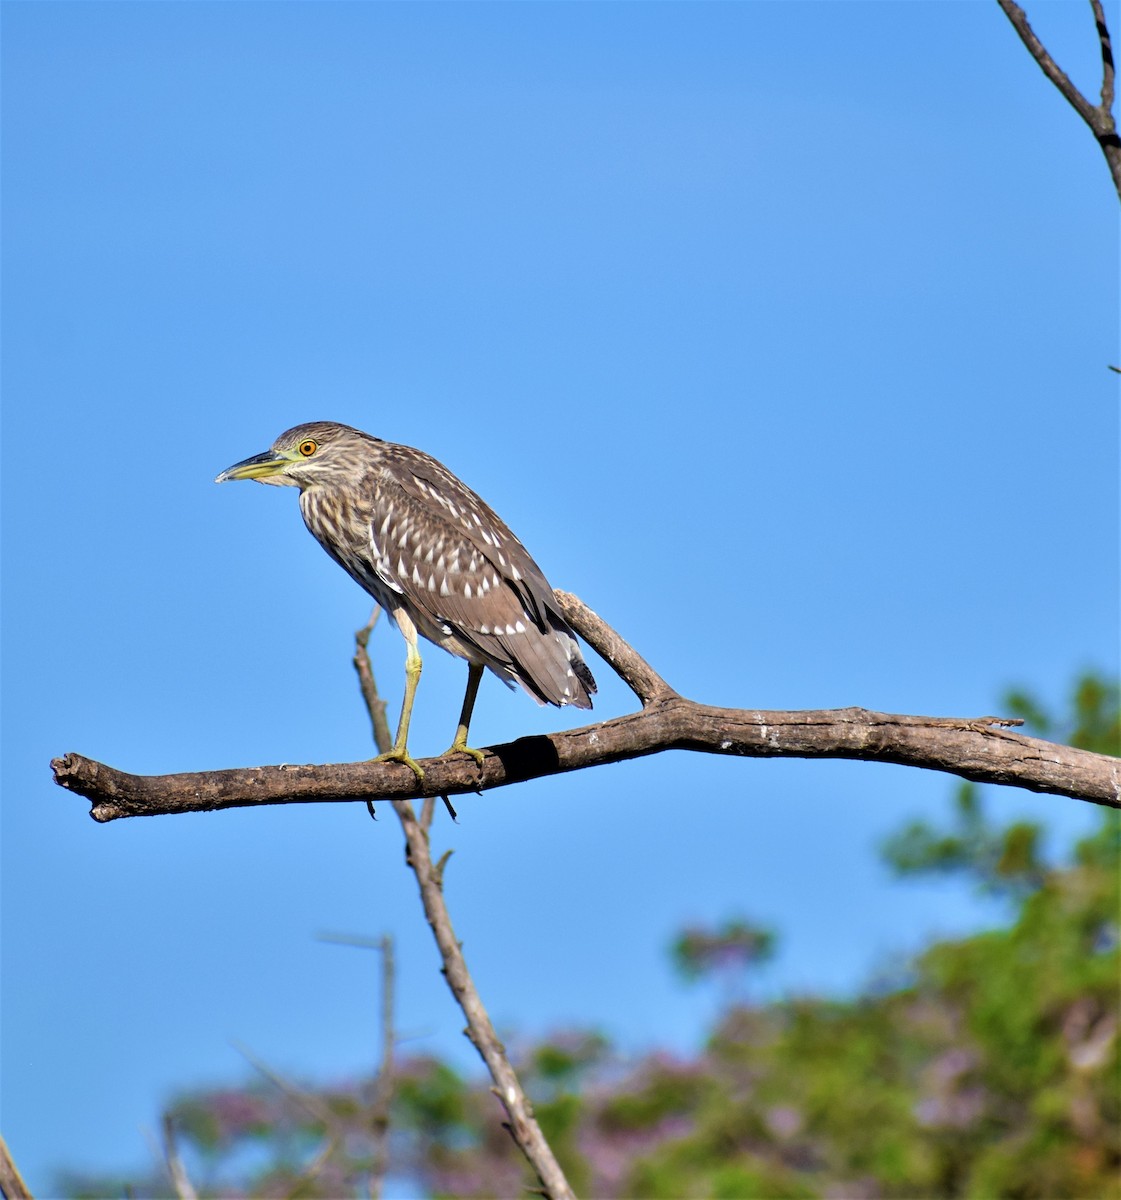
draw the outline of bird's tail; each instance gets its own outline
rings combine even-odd
[[[527,633],[519,636],[515,654],[510,655],[509,673],[539,702],[562,706],[571,705],[584,709],[592,708],[591,697],[597,690],[594,678],[583,658],[573,632],[559,617],[549,613],[551,627],[543,631],[533,626]]]

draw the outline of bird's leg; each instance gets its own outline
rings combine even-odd
[[[415,627],[410,633],[402,627],[408,642],[408,648],[406,660],[406,683],[403,702],[394,745],[391,750],[378,756],[374,761],[389,761],[402,763],[410,768],[416,775],[419,781],[423,783],[425,773],[407,752],[407,740],[412,708],[422,668],[422,661],[417,646]]]
[[[467,745],[468,730],[478,690],[484,669],[481,664],[469,663],[468,682],[455,737],[452,745],[446,753],[465,753],[472,757],[481,768],[485,760],[484,752]]]

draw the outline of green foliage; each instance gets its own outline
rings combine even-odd
[[[915,960],[905,981],[847,1000],[806,997],[768,1004],[728,1001],[700,1054],[686,1060],[659,1051],[625,1064],[600,1035],[578,1032],[555,1037],[514,1056],[544,1130],[578,1194],[598,1196],[774,1198],[1008,1197],[1012,1200],[1121,1199],[1121,1059],[1118,1046],[1121,831],[1117,813],[1104,813],[1097,829],[1053,862],[1043,860],[1041,828],[1025,822],[1001,826],[986,816],[981,790],[966,784],[956,794],[947,829],[913,824],[890,841],[886,854],[901,876],[932,870],[962,877],[1008,898],[1008,920],[1000,928],[930,946]],[[301,1099],[259,1086],[191,1095],[175,1103],[172,1114],[199,1195],[340,1197],[365,1194],[375,1165],[370,1141],[372,1081],[346,1089],[312,1089]],[[397,1064],[394,1080],[390,1155],[394,1170],[433,1196],[513,1196],[534,1183],[501,1123],[500,1109],[484,1083],[463,1079],[437,1059],[419,1058]],[[689,928],[673,944],[674,965],[688,978],[745,976],[774,952],[772,932],[737,919],[712,930]],[[1079,680],[1065,724],[1027,695],[1014,697],[1014,708],[1047,732],[1064,731],[1088,748],[1118,747],[1117,689],[1089,676]],[[167,1195],[167,1181],[70,1180],[64,1194],[85,1197]]]
[[[747,1153],[736,1155],[730,1162],[723,1149],[683,1142],[668,1142],[653,1155],[637,1164],[627,1179],[623,1195],[639,1197],[663,1196],[720,1200],[742,1200],[746,1197],[765,1197],[769,1200],[801,1200],[815,1197],[818,1193],[786,1172],[774,1169],[765,1162],[755,1160]]]
[[[983,811],[980,788],[975,784],[966,782],[959,785],[955,793],[953,826],[948,830],[938,830],[923,821],[911,822],[887,840],[882,849],[883,856],[899,876],[930,873],[971,875],[983,890],[995,893],[1025,893],[1041,885],[1046,870],[1040,858],[1041,828],[1033,822],[1018,822],[1002,827],[991,826]]]
[[[610,1049],[608,1041],[601,1035],[589,1032],[580,1034],[564,1041],[546,1042],[533,1047],[531,1054],[532,1069],[542,1080],[551,1082],[558,1086],[576,1085],[589,1068],[604,1060]]]
[[[453,1132],[468,1120],[469,1104],[468,1091],[463,1081],[450,1067],[438,1061],[426,1059],[414,1061],[412,1070],[402,1076],[395,1088],[395,1098],[398,1111],[396,1115],[410,1127],[424,1130],[432,1136],[436,1137]]]
[[[772,930],[751,924],[741,919],[733,919],[714,931],[695,926],[684,929],[674,940],[670,950],[676,970],[686,979],[695,980],[714,973],[729,977],[743,973],[772,959],[776,948],[776,936]]]

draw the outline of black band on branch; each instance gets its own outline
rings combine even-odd
[[[999,718],[949,718],[887,714],[856,708],[798,711],[770,711],[710,707],[680,697],[610,627],[575,598],[561,593],[558,597],[574,627],[607,659],[645,704],[642,710],[590,725],[487,748],[481,765],[461,754],[423,760],[423,785],[406,765],[368,761],[335,764],[262,766],[160,776],[135,776],[72,752],[51,762],[56,783],[92,801],[91,816],[99,821],[272,804],[406,799],[479,792],[517,782],[641,757],[672,749],[749,757],[836,758],[896,763],[946,772],[977,782],[1015,786],[1121,808],[1121,760],[1012,733]]]

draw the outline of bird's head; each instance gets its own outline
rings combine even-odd
[[[252,479],[265,484],[296,486],[301,488],[353,478],[376,439],[356,429],[333,422],[313,422],[294,427],[281,434],[268,450],[237,463],[220,473],[215,481],[219,483],[234,480]]]

